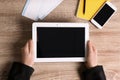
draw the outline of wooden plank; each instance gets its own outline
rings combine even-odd
[[[26,0],[0,0],[0,80],[4,80],[6,79],[8,75],[7,74],[11,65],[14,60],[20,61],[20,50],[27,40],[31,38],[31,33],[32,35],[31,29],[32,31],[32,26],[31,26],[33,21],[23,17],[21,15],[22,10]],[[120,1],[118,0],[112,0],[112,3],[117,6],[118,9],[114,16],[110,19],[110,21],[106,24],[102,30],[100,30],[96,28],[90,23],[90,39],[95,45],[98,49],[99,54],[98,55],[98,64],[100,64],[104,66],[104,68],[107,78],[107,80],[120,80],[120,76],[119,78],[120,72],[120,19],[119,21],[120,17]],[[35,71],[31,78],[31,80],[80,80],[79,70],[77,69],[82,65],[79,63],[35,63],[34,67],[35,69]],[[76,18],[75,16],[75,12],[77,8],[77,4],[78,0],[64,0],[59,6],[46,17],[43,21],[48,22],[88,22],[88,21],[81,19]]]

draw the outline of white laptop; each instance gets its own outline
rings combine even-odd
[[[44,23],[34,22],[32,28],[32,37],[34,44],[35,60],[35,62],[84,62],[85,60],[86,55],[87,51],[87,42],[89,39],[89,25],[86,23]]]

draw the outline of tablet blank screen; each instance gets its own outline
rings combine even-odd
[[[37,27],[37,58],[57,58],[72,57],[85,57],[85,28],[65,28],[61,27],[63,28],[58,27],[58,28],[53,27],[47,28],[49,27]]]

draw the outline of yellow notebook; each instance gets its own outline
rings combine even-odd
[[[80,0],[79,3],[79,4],[76,16],[79,18],[86,19],[86,20],[90,20],[101,6],[107,1],[111,1],[109,0],[86,0],[85,14],[83,14],[84,2],[84,0]]]

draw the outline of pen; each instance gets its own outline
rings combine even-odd
[[[86,6],[86,0],[83,0],[83,14],[85,14]]]

